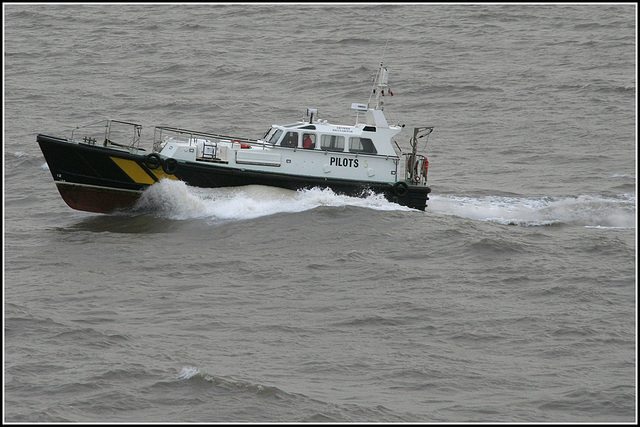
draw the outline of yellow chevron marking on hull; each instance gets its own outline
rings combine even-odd
[[[119,167],[137,183],[148,184],[154,184],[155,182],[152,177],[147,174],[135,161],[113,157],[110,157]]]

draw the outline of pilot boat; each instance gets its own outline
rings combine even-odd
[[[164,126],[155,126],[151,150],[140,147],[142,126],[135,123],[109,119],[74,128],[69,138],[39,134],[37,139],[60,195],[70,208],[84,211],[108,214],[132,209],[146,189],[164,179],[181,180],[189,186],[208,188],[255,185],[263,185],[295,190],[314,187],[329,188],[338,194],[363,197],[373,193],[383,194],[389,201],[424,211],[430,190],[427,184],[428,160],[424,154],[418,153],[418,140],[429,135],[434,127],[415,127],[410,143],[411,151],[404,153],[393,138],[402,131],[404,125],[390,125],[383,112],[384,104],[382,97],[393,94],[389,88],[387,68],[381,63],[374,81],[368,104],[352,103],[351,108],[356,114],[355,125],[338,125],[318,118],[318,109],[307,109],[305,119],[290,124],[274,125],[258,140]]]

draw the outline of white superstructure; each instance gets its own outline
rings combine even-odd
[[[307,109],[308,120],[286,125],[273,125],[263,138],[258,140],[235,140],[225,137],[173,128],[158,127],[155,149],[161,156],[184,162],[212,162],[232,168],[320,178],[392,183],[397,181],[399,158],[392,144],[392,138],[403,129],[399,126],[390,126],[384,116],[381,98],[388,90],[387,69],[381,64],[372,93],[375,97],[375,106],[371,108],[364,104],[352,104],[351,108],[357,112],[356,124],[352,125],[333,124],[318,118],[316,109]]]

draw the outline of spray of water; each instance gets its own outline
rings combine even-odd
[[[263,186],[253,186],[207,189],[190,187],[181,181],[163,180],[147,189],[135,210],[148,211],[167,218],[180,220],[198,218],[207,218],[223,220],[244,220],[281,213],[296,213],[322,206],[336,207],[355,206],[376,210],[397,211],[412,211],[418,215],[435,213],[516,226],[541,226],[563,224],[590,227],[615,228],[634,228],[636,224],[636,196],[627,194],[611,197],[582,195],[578,196],[532,198],[491,196],[476,198],[471,197],[431,195],[426,212],[417,211],[388,201],[381,195],[372,193],[363,198],[340,195],[328,189],[317,188],[295,191]]]
[[[340,195],[328,189],[316,188],[296,191],[264,186],[251,186],[209,189],[190,187],[181,181],[163,180],[147,189],[135,207],[135,211],[147,211],[173,219],[211,218],[215,219],[232,220],[250,219],[280,213],[305,211],[321,206],[358,206],[378,210],[410,210],[410,209],[388,201],[381,195],[372,193],[363,198]]]

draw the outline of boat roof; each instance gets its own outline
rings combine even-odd
[[[287,129],[312,130],[319,131],[325,133],[359,133],[363,131],[376,131],[376,127],[364,124],[349,125],[335,124],[329,123],[326,121],[319,121],[311,123],[307,122],[300,122],[283,125],[273,125],[280,128]]]

